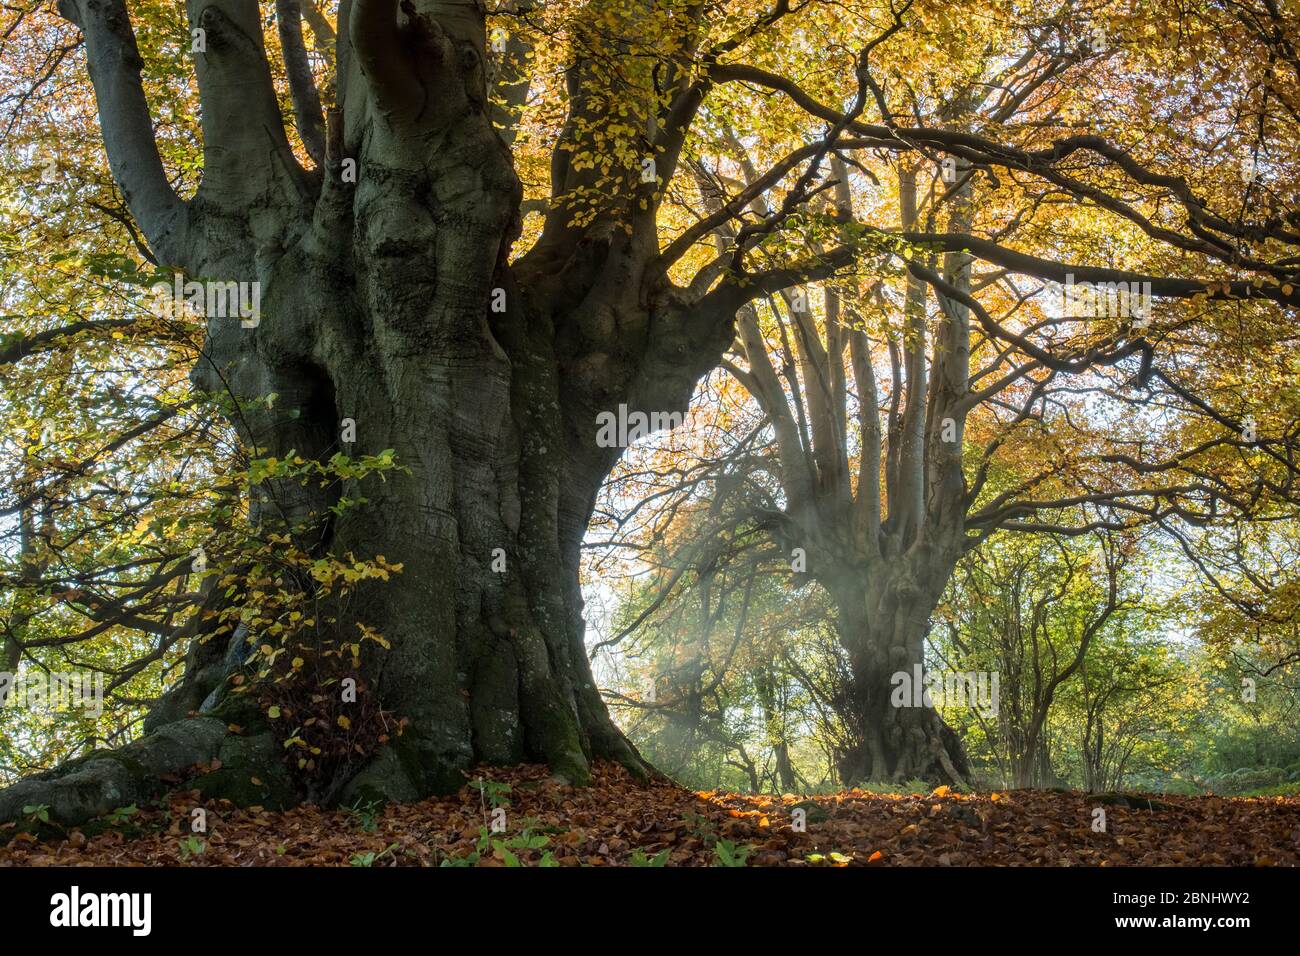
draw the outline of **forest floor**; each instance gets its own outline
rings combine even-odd
[[[309,805],[281,812],[198,801],[186,791],[87,828],[37,837],[19,827],[0,828],[0,866],[279,865],[681,866],[1038,865],[1300,865],[1300,797],[1247,798],[1113,795],[1028,790],[965,794],[941,788],[928,795],[894,795],[855,790],[809,797],[693,792],[662,781],[642,786],[618,766],[599,765],[590,787],[577,789],[549,780],[545,767],[494,768],[473,779],[455,795],[376,810],[323,810]],[[206,832],[191,832],[198,808],[204,809]]]

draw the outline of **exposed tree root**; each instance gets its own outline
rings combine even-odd
[[[155,799],[167,789],[167,779],[179,776],[195,765],[216,760],[228,735],[226,725],[217,717],[203,716],[173,722],[117,750],[96,751],[53,770],[21,780],[0,792],[0,821],[9,821],[24,816],[24,806],[47,807],[50,820],[64,826],[79,824],[119,807]]]

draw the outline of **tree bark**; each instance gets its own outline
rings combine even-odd
[[[848,730],[848,741],[836,760],[839,779],[847,787],[867,781],[897,782],[920,780],[963,786],[970,784],[970,768],[960,739],[918,688],[913,695],[914,674],[924,673],[924,646],[929,619],[947,576],[919,579],[908,573],[905,561],[900,570],[892,574],[882,567],[865,576],[868,586],[842,578],[826,585],[835,607],[838,637],[849,658],[850,679],[838,710]],[[903,686],[896,675],[907,675]]]

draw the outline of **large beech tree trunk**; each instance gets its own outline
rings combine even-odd
[[[866,781],[904,781],[917,779],[963,785],[970,783],[970,770],[961,741],[919,690],[913,695],[914,675],[925,668],[924,643],[929,629],[928,618],[940,596],[947,576],[928,565],[929,578],[917,579],[905,560],[892,573],[881,566],[869,580],[879,582],[866,589],[844,578],[828,578],[827,588],[835,605],[838,636],[850,662],[850,676],[839,710],[849,739],[839,756],[836,769],[842,784],[853,785]],[[901,683],[895,677],[907,675]]]
[[[210,333],[212,360],[195,371],[198,385],[217,392],[225,379],[243,399],[276,391],[279,410],[245,423],[245,440],[271,456],[303,449],[327,458],[346,418],[355,422],[354,457],[393,448],[402,470],[363,490],[368,502],[335,520],[323,550],[364,560],[380,555],[404,567],[396,579],[368,584],[350,614],[382,634],[392,649],[369,646],[362,676],[383,707],[409,721],[400,739],[384,747],[347,787],[407,798],[456,786],[475,762],[548,761],[557,774],[581,783],[591,757],[634,758],[607,716],[586,666],[577,581],[578,542],[611,456],[593,454],[594,411],[582,408],[582,393],[563,394],[552,334],[556,310],[573,301],[528,288],[505,264],[518,228],[519,187],[509,154],[483,109],[483,21],[461,7],[433,19],[412,18],[402,36],[419,54],[404,63],[378,33],[357,46],[359,63],[348,85],[367,92],[327,157],[325,195],[304,238],[254,277],[267,283],[267,315],[250,344],[247,331],[231,323]],[[286,517],[319,521],[328,502],[303,500],[301,489],[284,487],[276,497],[294,502]],[[624,314],[646,311],[634,296],[604,306]],[[282,424],[286,403],[300,412],[293,429]],[[347,185],[346,160],[355,161],[356,186]],[[423,86],[438,89],[437,102],[425,102]],[[502,553],[505,570],[492,570],[493,555]],[[489,309],[495,295],[505,312]]]

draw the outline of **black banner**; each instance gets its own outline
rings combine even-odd
[[[989,939],[988,934],[1047,924],[1070,939],[1199,934],[1221,943],[1260,929],[1277,933],[1292,923],[1300,876],[1295,869],[996,869],[988,868],[714,869],[417,869],[195,868],[76,868],[0,869],[6,939],[77,936],[85,943],[96,937],[130,948],[200,939],[214,933],[278,944],[394,941],[407,933],[427,933],[432,922],[509,934],[514,945],[553,938],[558,921],[586,939],[601,933],[617,948],[638,925],[679,945],[713,925],[731,934],[791,937],[807,934],[835,942],[915,933],[918,939]]]

